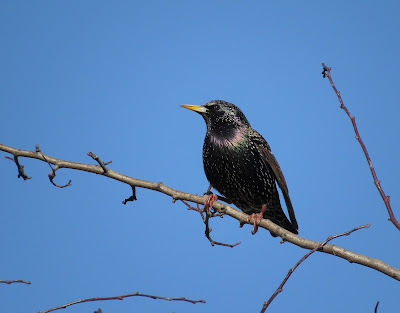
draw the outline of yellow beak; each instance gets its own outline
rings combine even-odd
[[[207,110],[204,106],[194,105],[184,104],[186,105],[180,105],[181,107],[194,111],[198,113],[203,113],[207,112]]]

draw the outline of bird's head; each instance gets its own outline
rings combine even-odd
[[[231,103],[221,100],[214,100],[202,105],[180,105],[183,107],[196,112],[200,114],[204,119],[207,125],[207,131],[216,135],[224,135],[227,131],[229,134],[233,130],[248,126],[249,128],[250,124],[242,112],[238,107]]]

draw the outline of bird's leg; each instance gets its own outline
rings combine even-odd
[[[207,213],[209,213],[209,208],[212,208],[213,204],[218,198],[218,196],[217,195],[212,193],[211,191],[212,185],[210,184],[205,195],[209,195],[208,196],[205,202],[204,207],[204,211]]]
[[[207,198],[204,205],[204,209],[207,215],[209,213],[209,209],[213,207],[214,202],[218,199],[218,196],[215,194],[209,194]]]
[[[258,213],[254,213],[250,215],[249,215],[248,219],[249,223],[252,218],[254,220],[253,225],[252,234],[254,235],[258,230],[258,225],[261,221],[263,217],[263,213],[264,213],[267,207],[265,204],[263,204],[260,212]]]
[[[232,204],[232,201],[231,200],[220,195],[218,197],[219,202],[220,201],[221,201],[225,202],[229,204]],[[213,194],[211,190],[212,186],[211,183],[208,188],[206,193],[203,194],[206,195],[211,195]]]

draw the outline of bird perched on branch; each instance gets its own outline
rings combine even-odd
[[[183,107],[198,113],[203,117],[206,123],[207,129],[203,147],[203,163],[206,176],[212,186],[245,213],[254,215],[254,225],[253,232],[257,230],[256,222],[262,217],[269,220],[293,233],[297,234],[298,227],[285,179],[278,163],[265,139],[251,127],[248,121],[240,109],[232,103],[220,100],[214,100],[202,105],[180,105]],[[290,220],[290,222],[282,210],[276,183],[280,188],[284,197]]]

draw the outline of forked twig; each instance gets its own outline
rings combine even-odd
[[[209,226],[209,220],[211,217],[222,216],[218,211],[212,212],[210,212],[210,206],[212,209],[213,202],[216,201],[217,197],[218,196],[214,195],[216,197],[212,199],[209,198],[206,200],[203,208],[200,208],[198,204],[197,203],[197,208],[193,207],[188,203],[184,200],[180,200],[188,207],[188,210],[193,210],[199,212],[206,227],[205,230],[205,235],[206,237],[210,242],[212,246],[217,245],[229,247],[234,247],[240,244],[240,242],[238,242],[234,244],[229,244],[216,241],[211,238],[210,233],[212,230]],[[205,212],[205,217],[204,215]]]
[[[31,177],[29,177],[25,174],[24,169],[24,165],[22,165],[20,164],[17,156],[14,156],[14,158],[8,157],[10,156],[5,156],[5,158],[10,160],[14,162],[17,166],[18,170],[18,178],[22,177],[25,180],[31,179]]]
[[[344,104],[340,93],[333,82],[331,75],[331,68],[322,63],[323,69],[322,73],[324,78],[327,77],[333,89],[337,96],[340,103],[340,108],[344,110],[350,119],[357,139],[364,153],[368,163],[375,185],[379,192],[384,202],[386,207],[389,214],[389,219],[395,226],[400,231],[400,224],[395,217],[392,210],[390,203],[390,197],[385,194],[380,184],[380,182],[377,176],[370,157],[368,152],[361,138],[355,121],[355,117],[351,115],[347,108]]]
[[[41,151],[38,144],[36,144],[36,153],[40,154],[44,161],[48,164],[51,169],[51,171],[48,175],[50,181],[54,186],[59,188],[63,188],[67,187],[71,185],[71,179],[67,184],[63,185],[59,185],[54,182],[54,179],[56,175],[56,171],[60,168],[59,165],[57,165],[53,168],[52,164],[48,161],[46,157]]]
[[[88,152],[87,155],[91,157],[97,162],[98,162],[101,168],[103,169],[104,173],[107,173],[108,169],[107,171],[106,165],[110,164],[111,163],[113,162],[111,161],[109,161],[105,163],[96,155],[91,152]]]
[[[79,300],[62,305],[44,311],[38,312],[41,313],[47,313],[60,309],[66,308],[66,307],[81,303],[88,302],[98,301],[115,300],[122,300],[129,297],[139,296],[142,297],[146,297],[154,299],[158,299],[170,301],[180,301],[189,302],[193,304],[200,303],[205,303],[205,300],[195,300],[187,299],[183,297],[179,298],[170,298],[151,295],[146,294],[142,294],[138,292],[134,292],[134,293],[119,296],[107,297],[101,297],[91,298]]]
[[[351,234],[353,232],[364,228],[368,228],[370,226],[368,223],[367,225],[363,225],[355,228],[351,230],[337,235],[331,236],[330,236],[323,242],[318,246],[311,250],[306,254],[291,268],[289,270],[286,276],[278,287],[268,301],[264,302],[262,309],[259,313],[264,313],[273,300],[274,300],[279,293],[283,291],[283,286],[285,285],[289,278],[296,268],[312,254],[317,251],[322,249],[328,242],[336,238],[343,236],[347,236]]]

